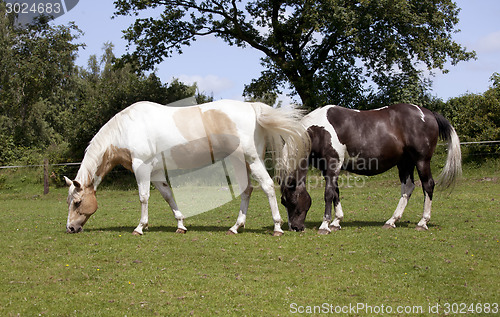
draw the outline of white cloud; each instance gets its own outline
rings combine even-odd
[[[200,92],[217,95],[232,89],[236,85],[232,80],[214,75],[204,75],[206,76],[198,75],[187,75],[183,74],[178,76],[179,81],[186,84],[192,84],[196,83]]]
[[[496,31],[480,38],[477,43],[477,51],[485,53],[500,53],[500,31]]]

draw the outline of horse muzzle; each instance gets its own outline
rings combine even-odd
[[[305,226],[300,226],[290,225],[290,231],[297,232],[304,232],[305,228]]]
[[[67,228],[66,233],[79,233],[83,231],[83,227],[82,226],[74,225],[68,225]]]

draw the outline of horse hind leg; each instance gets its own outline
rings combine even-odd
[[[169,205],[177,222],[177,228],[176,233],[186,233],[187,229],[184,225],[184,221],[185,217],[179,210],[174,198],[172,191],[170,187],[166,181],[155,181],[153,183],[160,193],[165,200]]]
[[[245,226],[247,210],[248,212],[249,202],[253,188],[251,184],[249,168],[247,164],[246,169],[246,181],[245,190],[241,191],[241,196],[240,209],[237,220],[234,226],[231,227],[227,232],[228,235],[237,234],[240,227]],[[238,180],[243,186],[243,181]]]
[[[333,221],[330,226],[331,231],[337,231],[341,229],[340,222],[343,220],[344,216],[340,200],[338,200],[338,201],[335,205],[335,201],[334,203],[335,217]]]
[[[250,170],[254,178],[256,179],[267,196],[271,210],[274,223],[274,227],[273,236],[281,236],[285,232],[281,229],[282,219],[280,215],[275,192],[274,187],[274,183],[272,179],[267,172],[262,160],[258,159],[253,162],[249,164]]]
[[[392,217],[384,224],[383,228],[390,229],[396,227],[395,223],[400,220],[406,207],[408,202],[415,187],[413,173],[414,165],[410,168],[406,168],[398,166],[399,170],[399,175],[401,183],[401,196],[399,202],[395,211],[394,212]]]
[[[424,194],[424,209],[422,218],[417,225],[416,230],[421,231],[428,230],[427,224],[431,217],[431,209],[433,193],[434,188],[435,184],[431,172],[430,165],[430,161],[425,161],[417,164],[417,170],[421,181]]]

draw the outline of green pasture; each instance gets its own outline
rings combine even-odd
[[[98,191],[99,209],[86,225],[84,233],[71,235],[65,233],[67,210],[65,188],[54,188],[44,197],[39,180],[10,182],[11,174],[4,174],[0,189],[0,316],[282,316],[297,315],[301,312],[319,315],[355,306],[361,308],[340,315],[376,315],[367,305],[374,309],[391,307],[393,315],[428,315],[431,308],[441,316],[449,310],[466,308],[468,313],[488,310],[492,314],[500,301],[500,170],[497,162],[484,167],[468,167],[451,195],[444,192],[435,192],[432,217],[428,232],[418,232],[414,229],[422,214],[423,196],[420,188],[416,189],[402,220],[394,231],[380,228],[396,208],[400,190],[395,171],[371,178],[345,177],[341,193],[345,217],[342,230],[326,236],[316,235],[323,213],[323,189],[314,176],[310,178],[313,205],[307,219],[307,229],[304,233],[287,232],[281,237],[272,237],[272,219],[265,195],[259,190],[255,190],[250,203],[246,228],[236,236],[226,236],[227,229],[235,223],[240,201],[235,200],[213,210],[186,219],[187,235],[175,234],[176,223],[168,207],[157,191],[153,191],[150,203],[150,228],[143,237],[131,235],[139,220],[140,208],[136,190],[121,190],[104,187]],[[411,314],[397,313],[397,307],[403,307]],[[287,230],[285,211],[280,204],[281,212]]]

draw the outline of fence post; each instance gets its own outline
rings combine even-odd
[[[44,195],[47,195],[49,192],[49,174],[48,176],[49,168],[49,163],[48,159],[44,159]]]

